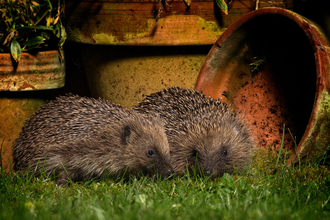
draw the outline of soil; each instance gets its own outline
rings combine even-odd
[[[282,142],[283,128],[285,123],[285,138],[283,147],[290,149],[294,149],[294,142],[287,128],[289,128],[294,138],[295,136],[295,127],[288,107],[286,98],[280,84],[276,76],[266,69],[260,72],[259,72],[238,91],[232,101],[237,111],[244,112],[246,121],[251,125],[253,133],[256,138],[256,145],[263,148],[267,148],[271,146],[275,148],[279,148]]]

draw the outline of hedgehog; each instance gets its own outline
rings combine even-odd
[[[141,113],[150,115],[159,116],[165,120],[165,131],[167,135],[170,147],[171,163],[176,174],[183,175],[186,171],[195,172],[199,175],[203,175],[217,177],[221,177],[225,173],[231,174],[235,172],[240,173],[250,164],[252,156],[253,137],[242,115],[235,112],[225,103],[218,99],[214,99],[192,89],[173,87],[149,95],[137,105],[133,109]]]
[[[81,181],[100,178],[105,174],[113,176],[124,176],[144,174],[149,176],[157,173],[163,177],[171,175],[173,171],[170,161],[170,154],[168,141],[164,129],[164,121],[160,118],[141,114],[135,111],[102,99],[96,99],[69,94],[65,96],[61,96],[40,107],[25,123],[18,137],[14,142],[13,146],[14,170],[20,174],[33,171],[38,178],[42,172],[48,176],[55,176],[57,185],[64,185],[70,177],[72,181]]]

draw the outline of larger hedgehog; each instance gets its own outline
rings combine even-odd
[[[59,176],[56,183],[63,185],[66,181],[68,173],[73,181],[86,180],[99,177],[106,173],[113,175],[131,174],[136,175],[140,173],[151,175],[156,171],[162,176],[170,175],[173,171],[170,161],[169,147],[162,120],[156,117],[149,117],[104,100],[69,95],[60,97],[41,107],[25,124],[19,136],[13,143],[14,170],[21,172],[32,172],[36,171],[37,177],[42,169],[48,176],[52,175]]]
[[[232,111],[226,104],[221,101],[207,97],[203,94],[191,89],[172,87],[148,96],[140,103],[133,108],[142,113],[154,115],[158,115],[166,120],[165,129],[169,140],[172,166],[177,174],[183,174],[188,168],[195,167],[198,174],[213,175],[214,177],[221,176],[225,173],[231,174],[235,171],[240,172],[248,165],[251,158],[253,139],[250,134],[250,131],[241,116]]]

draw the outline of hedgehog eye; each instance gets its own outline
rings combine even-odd
[[[223,150],[223,155],[226,156],[227,154],[227,150]]]
[[[153,150],[148,150],[147,152],[147,156],[151,158],[152,157],[156,156],[156,155]]]

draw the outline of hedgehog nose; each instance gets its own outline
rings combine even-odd
[[[205,172],[206,177],[207,176],[210,176],[212,172],[210,169],[207,169]]]
[[[168,169],[166,173],[167,176],[173,175],[174,171],[172,169]]]

